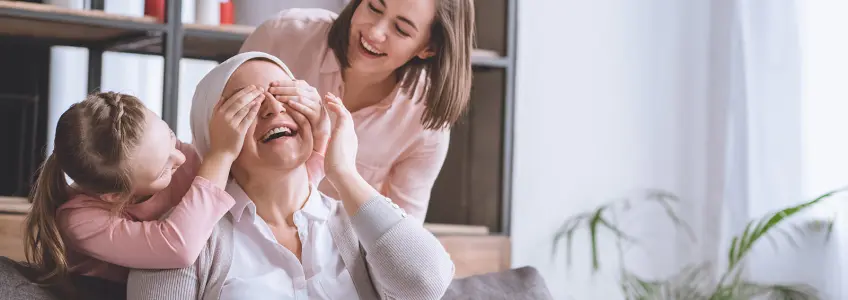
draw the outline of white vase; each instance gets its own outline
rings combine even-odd
[[[282,10],[290,8],[320,8],[329,10],[338,13],[350,0],[232,0],[234,8],[234,19],[235,23],[244,25],[257,26],[266,20],[273,17]]]
[[[196,0],[195,5],[195,23],[209,25],[220,25],[220,0]]]
[[[87,9],[89,6],[89,1],[85,0],[47,0],[43,3],[57,6],[74,9]]]

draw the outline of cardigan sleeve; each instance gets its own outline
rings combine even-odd
[[[177,269],[170,269],[148,270],[136,269],[130,271],[127,283],[127,300],[184,300],[199,299],[200,285],[198,276],[199,270],[198,265],[196,264],[187,268]]]
[[[375,288],[381,299],[440,299],[445,293],[455,274],[455,266],[449,255],[436,237],[430,232],[415,218],[409,217],[398,207],[385,197],[376,195],[351,216],[351,224],[365,250],[367,260]]]
[[[127,300],[185,300],[216,299],[225,279],[231,257],[231,249],[227,248],[228,243],[231,243],[230,236],[225,233],[232,228],[227,226],[226,220],[222,220],[215,228],[205,247],[195,262],[190,267],[175,269],[131,269],[127,281]]]

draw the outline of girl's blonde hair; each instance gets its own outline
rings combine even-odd
[[[65,286],[68,272],[67,250],[57,224],[57,209],[69,199],[69,186],[65,178],[66,173],[82,191],[100,194],[115,194],[120,199],[130,199],[132,187],[126,163],[130,152],[139,143],[145,123],[145,107],[139,99],[133,96],[111,92],[99,92],[87,96],[82,102],[74,104],[59,118],[55,133],[54,149],[40,168],[38,177],[29,197],[32,207],[27,217],[24,235],[25,253],[28,263],[38,271],[37,283]],[[115,202],[115,212],[121,211],[128,201]]]

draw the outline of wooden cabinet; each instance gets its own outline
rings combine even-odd
[[[0,256],[6,256],[12,259],[20,261],[25,260],[23,245],[23,228],[25,215],[15,214],[0,213]]]

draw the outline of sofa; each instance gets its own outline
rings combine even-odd
[[[477,299],[548,300],[552,297],[538,271],[531,267],[522,267],[505,271],[472,276],[456,279],[452,282],[442,299]],[[0,294],[4,300],[52,300],[67,299],[56,295],[64,295],[61,291],[55,288],[49,289],[35,284],[31,280],[35,275],[31,269],[24,265],[6,257],[0,256]],[[124,285],[92,277],[78,276],[71,279],[79,299],[94,300],[104,300],[125,299],[125,290]]]

